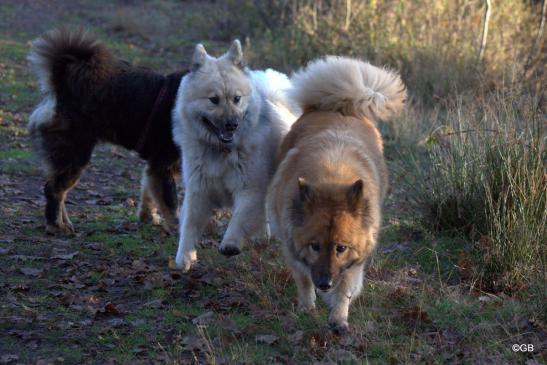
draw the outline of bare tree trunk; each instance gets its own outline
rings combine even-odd
[[[524,72],[526,73],[530,67],[533,58],[537,48],[540,44],[541,39],[544,31],[547,14],[547,1],[543,0],[540,24],[534,41],[526,61],[524,68]]]
[[[351,16],[352,0],[346,0],[346,14],[344,30],[347,31],[348,31],[351,23]]]
[[[484,56],[484,52],[486,47],[487,37],[489,24],[491,9],[491,0],[484,0],[485,6],[485,10],[483,20],[483,27],[482,31],[481,42],[479,51],[478,60],[479,64],[481,63]]]

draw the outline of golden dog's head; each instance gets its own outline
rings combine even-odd
[[[326,291],[336,286],[342,273],[353,266],[363,263],[374,244],[374,234],[372,226],[371,205],[364,193],[364,185],[362,180],[358,180],[351,184],[314,185],[299,177],[298,182],[299,193],[293,200],[292,212],[294,251],[296,258],[310,269],[313,282],[318,289]]]

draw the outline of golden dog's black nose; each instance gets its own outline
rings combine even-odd
[[[327,274],[321,274],[316,284],[317,287],[321,290],[326,291],[332,288],[332,278]]]

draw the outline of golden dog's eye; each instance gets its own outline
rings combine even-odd
[[[210,97],[209,100],[209,101],[215,105],[218,105],[220,100],[219,97],[215,96],[214,97]]]
[[[309,244],[312,250],[317,252],[321,250],[320,249],[321,247],[319,242],[313,241],[311,242],[309,243],[311,244]]]
[[[235,96],[233,100],[235,104],[238,104],[240,102],[241,96]]]
[[[338,253],[342,253],[346,251],[347,247],[343,245],[338,244],[336,247],[336,252]]]

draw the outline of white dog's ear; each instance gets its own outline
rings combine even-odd
[[[207,52],[202,44],[198,44],[195,46],[194,53],[192,59],[192,64],[191,68],[193,72],[199,69],[205,62],[207,56]]]
[[[237,40],[234,40],[228,52],[227,53],[227,57],[231,60],[234,65],[242,67],[244,66],[243,54],[241,45],[240,41],[236,39]]]

